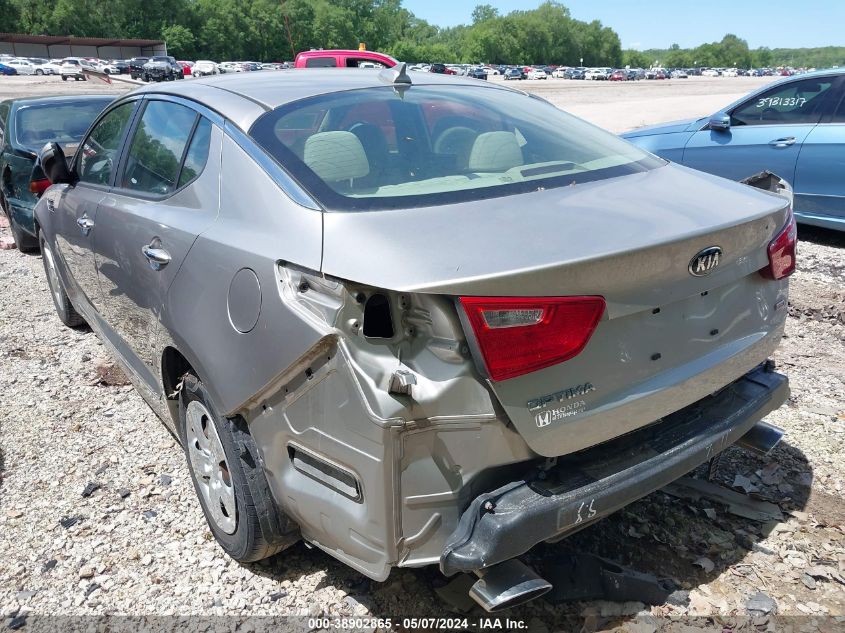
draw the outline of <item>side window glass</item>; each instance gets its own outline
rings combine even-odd
[[[6,120],[10,111],[10,107],[8,103],[0,103],[0,149],[1,151],[4,144],[5,132]]]
[[[736,126],[747,125],[765,125],[811,123],[817,123],[822,113],[822,105],[833,82],[832,78],[822,77],[822,78],[794,81],[771,89],[739,106],[731,115],[731,124]]]
[[[182,187],[196,178],[203,170],[206,164],[208,157],[211,132],[211,124],[206,118],[201,118],[197,126],[186,156],[184,164],[179,178],[178,187]]]
[[[133,136],[122,177],[121,187],[136,191],[158,195],[167,195],[177,188],[182,159],[197,114],[189,108],[175,103],[163,101],[149,101]]]
[[[845,123],[845,85],[840,84],[839,94],[835,96],[839,99],[839,103],[837,108],[830,122],[837,123]]]
[[[111,111],[99,121],[83,143],[79,152],[78,175],[80,181],[94,184],[109,185],[112,177],[123,137],[135,104],[133,101],[121,105]]]
[[[306,67],[336,67],[336,62],[335,58],[331,57],[314,57],[306,59]]]

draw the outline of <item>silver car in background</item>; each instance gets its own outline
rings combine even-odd
[[[303,538],[373,579],[384,580],[392,568],[438,564],[443,573],[476,572],[472,596],[489,611],[539,596],[551,586],[516,559],[540,541],[559,539],[679,477],[755,430],[788,396],[788,381],[767,362],[784,332],[789,275],[795,268],[795,225],[787,198],[667,163],[534,97],[503,86],[427,73],[408,75],[402,65],[381,71],[316,70],[233,75],[142,88],[117,100],[94,123],[68,170],[59,146],[46,146],[40,157],[53,183],[35,209],[45,269],[59,317],[71,327],[87,322],[121,360],[139,392],[183,444],[194,484],[212,532],[225,551],[241,562],[264,558]]]
[[[198,77],[221,74],[218,66],[215,62],[208,60],[199,60],[192,66],[191,73],[194,77]]]

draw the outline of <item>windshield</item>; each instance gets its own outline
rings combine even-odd
[[[663,161],[607,132],[567,114],[542,100],[504,89],[459,85],[449,86],[378,87],[334,93],[290,103],[259,117],[249,134],[328,209],[353,211],[437,205],[515,194],[640,172],[662,165]]]
[[[18,145],[29,148],[39,149],[48,142],[57,142],[61,144],[78,144],[90,125],[97,116],[113,99],[107,97],[100,99],[93,99],[80,103],[25,105],[17,110],[15,127]]]

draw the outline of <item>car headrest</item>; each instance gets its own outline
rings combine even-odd
[[[323,180],[329,182],[343,181],[365,176],[370,172],[369,163],[360,140],[353,133],[345,131],[331,131],[317,133],[311,136],[306,140],[303,152],[303,162]]]
[[[469,170],[475,172],[502,172],[523,164],[522,152],[516,137],[513,133],[505,131],[494,131],[480,134],[473,144],[468,163]]]
[[[437,154],[451,155],[456,157],[456,162],[458,167],[463,168],[467,166],[470,154],[474,145],[475,140],[478,135],[476,131],[470,128],[461,126],[456,126],[445,130],[438,136],[433,145],[433,151]]]

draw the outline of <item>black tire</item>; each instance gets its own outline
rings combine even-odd
[[[37,238],[24,231],[10,215],[9,217],[10,229],[18,250],[24,253],[31,253],[39,250],[39,244]]]
[[[9,209],[7,200],[4,192],[0,189],[0,213],[6,214],[12,235],[18,250],[22,252],[30,252],[38,250],[39,246],[38,240],[25,231],[15,222]]]
[[[211,532],[224,551],[238,562],[254,562],[271,556],[297,542],[300,538],[298,527],[276,506],[267,482],[255,444],[243,419],[239,417],[228,419],[219,414],[202,382],[193,374],[186,374],[183,378],[183,384],[179,398],[179,420],[178,431],[196,493]],[[194,401],[198,401],[211,416],[204,423],[214,425],[225,454],[229,477],[235,495],[237,520],[235,530],[230,535],[217,525],[208,507],[192,464],[189,450],[187,416],[188,406]]]
[[[65,75],[63,75],[61,76],[63,81],[67,81],[68,77]]]
[[[40,75],[39,76],[44,74],[43,70],[39,69],[38,68],[35,72],[36,75]]]
[[[52,252],[43,235],[39,233],[39,242],[41,249],[43,262],[48,285],[53,302],[58,316],[64,325],[71,328],[76,328],[85,325],[85,321],[73,306],[63,286],[57,271],[55,271],[55,275],[51,273],[50,266],[55,266]],[[54,288],[54,284],[59,284],[55,287]]]

